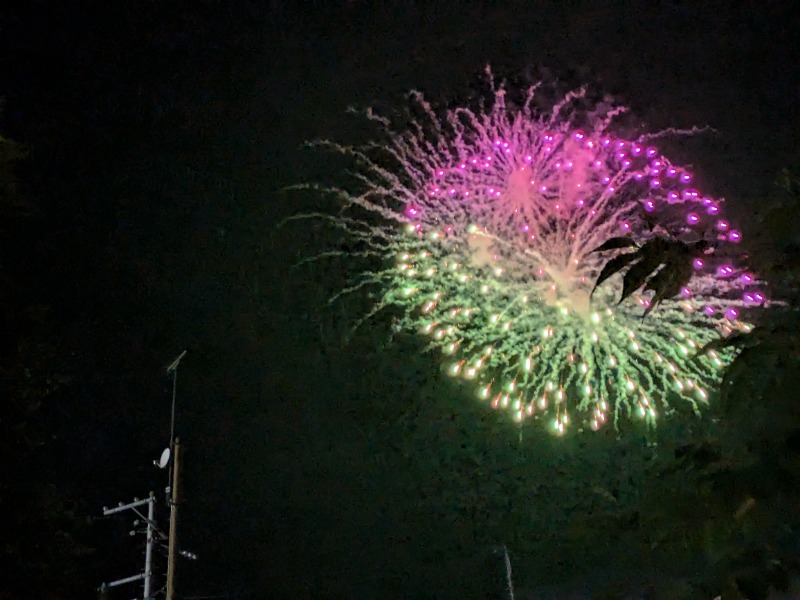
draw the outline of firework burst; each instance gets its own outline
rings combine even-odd
[[[705,196],[693,187],[691,171],[671,163],[653,144],[660,136],[695,132],[671,130],[627,139],[613,134],[615,122],[625,109],[604,103],[588,108],[584,89],[568,93],[547,110],[536,108],[540,86],[533,86],[513,104],[487,70],[491,100],[480,110],[457,108],[437,113],[418,92],[411,95],[421,117],[397,133],[386,119],[367,113],[388,134],[387,142],[360,149],[325,142],[325,146],[357,158],[359,190],[332,189],[348,211],[330,219],[361,243],[362,254],[381,257],[382,267],[368,271],[343,294],[377,285],[378,300],[367,318],[388,307],[399,309],[396,328],[425,335],[451,375],[473,381],[476,397],[493,408],[508,410],[517,421],[541,422],[561,433],[570,424],[597,429],[625,414],[649,422],[683,404],[698,412],[718,383],[734,352],[724,348],[697,353],[704,346],[733,332],[750,330],[741,311],[765,303],[757,279],[734,261],[741,236],[720,214],[722,201]]]

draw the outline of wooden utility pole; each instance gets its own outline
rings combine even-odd
[[[177,552],[177,534],[176,536],[179,499],[179,469],[180,447],[180,439],[176,438],[174,444],[173,467],[173,471],[170,506],[170,523],[168,547],[168,561],[166,591],[166,600],[175,600],[175,568]]]

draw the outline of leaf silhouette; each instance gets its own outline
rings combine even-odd
[[[597,252],[625,248],[638,247],[638,245],[634,239],[628,236],[621,237],[617,237],[611,238],[590,252]]]
[[[646,309],[643,316],[647,315],[661,302],[677,295],[690,280],[692,275],[692,266],[688,256],[678,250],[669,253],[667,263],[654,275],[648,280],[645,290],[653,290],[655,294],[650,304]]]
[[[622,254],[608,261],[604,266],[599,275],[591,292],[590,297],[597,288],[597,287],[613,275],[621,270],[637,257],[637,253],[625,253],[627,254]]]
[[[623,301],[635,291],[643,286],[647,281],[650,276],[665,260],[665,255],[669,248],[670,243],[666,240],[662,238],[657,238],[648,242],[637,251],[634,255],[638,256],[639,260],[628,270],[623,279],[623,288],[619,304]]]

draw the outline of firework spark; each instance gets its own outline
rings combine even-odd
[[[695,355],[708,342],[751,327],[739,318],[742,311],[765,302],[758,280],[731,259],[742,236],[720,214],[722,201],[705,196],[693,187],[691,172],[669,161],[651,144],[663,134],[693,133],[673,130],[626,139],[613,134],[613,123],[625,109],[604,104],[587,111],[585,90],[572,91],[545,111],[535,108],[539,86],[531,87],[518,103],[507,102],[505,89],[487,71],[492,100],[481,110],[458,108],[437,113],[419,92],[411,95],[422,117],[397,133],[387,120],[367,111],[388,135],[387,142],[360,149],[325,143],[359,161],[359,191],[332,189],[351,213],[330,218],[366,248],[361,253],[383,257],[383,267],[366,272],[346,293],[375,284],[381,292],[370,316],[387,307],[400,308],[397,329],[423,333],[444,358],[449,374],[474,382],[477,397],[495,409],[507,409],[517,421],[543,422],[560,433],[572,422],[595,430],[625,414],[651,423],[682,401],[697,412],[709,399],[734,351],[722,349]],[[686,256],[686,275],[679,290],[662,300],[642,287],[621,302],[624,271],[617,272],[592,291],[605,263],[627,251],[621,247],[605,252],[594,251],[610,239],[622,239],[640,247],[656,238],[685,241],[702,250]]]

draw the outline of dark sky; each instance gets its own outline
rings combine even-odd
[[[400,417],[414,404],[453,395],[430,357],[417,358],[413,340],[385,348],[382,331],[362,331],[344,348],[341,342],[358,303],[328,306],[326,299],[343,284],[342,265],[292,270],[291,264],[332,242],[318,226],[275,227],[284,217],[324,205],[311,197],[279,191],[291,183],[331,179],[340,165],[299,145],[318,136],[349,142],[363,139],[369,128],[345,112],[349,105],[402,110],[407,89],[420,89],[437,101],[463,96],[488,62],[498,74],[543,73],[572,83],[591,82],[628,103],[649,127],[711,125],[718,133],[681,146],[679,160],[693,164],[705,190],[728,199],[734,215],[745,221],[762,210],[760,202],[782,167],[797,163],[800,92],[798,24],[786,3],[674,2],[306,2],[31,1],[0,10],[0,133],[27,146],[30,157],[16,166],[21,188],[39,210],[4,236],[3,257],[18,302],[48,305],[52,319],[46,335],[72,381],[41,414],[42,425],[54,438],[38,458],[39,476],[79,495],[86,515],[166,484],[150,464],[168,441],[170,382],[163,369],[184,347],[191,350],[180,370],[178,428],[186,444],[185,542],[202,560],[184,567],[181,586],[188,596],[358,598],[391,597],[455,597],[458,581],[471,581],[482,562],[481,550],[503,542],[489,526],[447,524],[437,512],[452,497],[474,494],[522,498],[520,489],[479,491],[482,475],[466,473],[457,485],[440,474],[454,468],[439,442],[407,429]],[[85,559],[86,580],[96,583],[134,573],[140,562],[123,522],[97,521],[88,537],[101,551]],[[541,555],[516,568],[528,586],[590,576],[583,559]],[[495,452],[507,442],[491,438],[481,451]],[[540,451],[555,452],[545,440]]]

